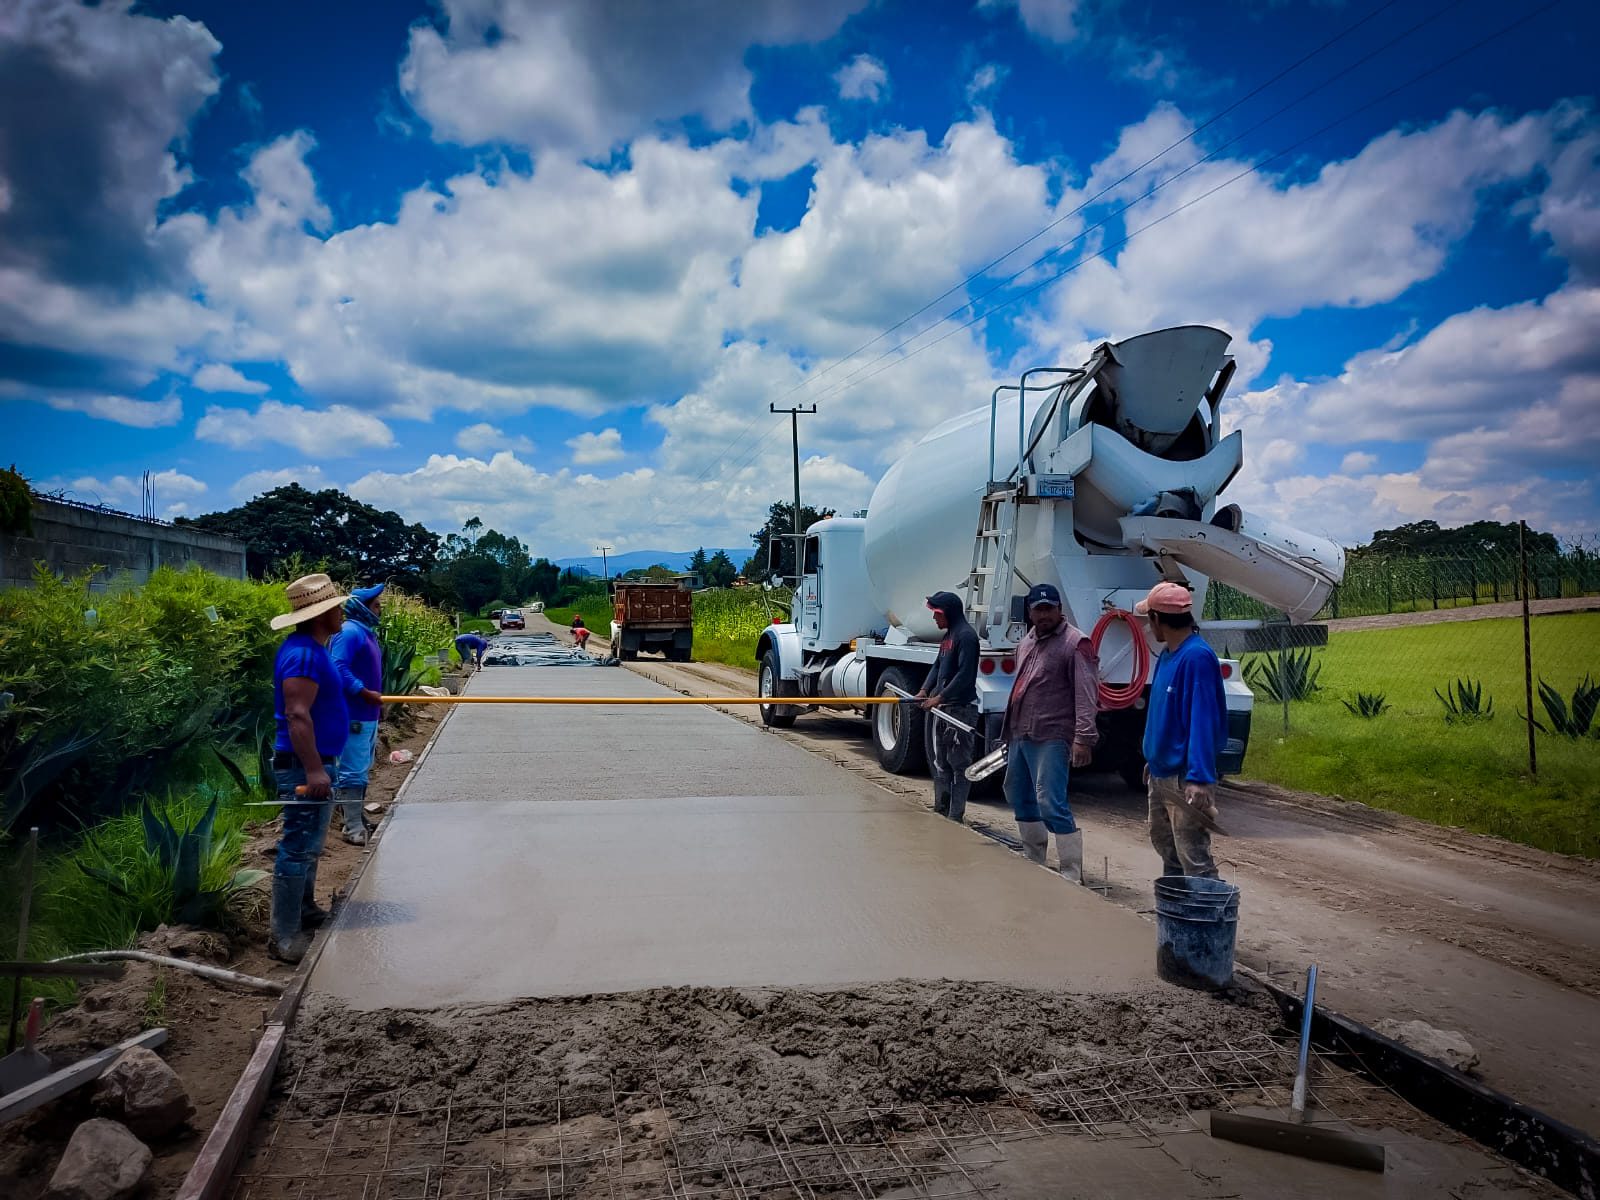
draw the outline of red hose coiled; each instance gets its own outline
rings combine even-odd
[[[1133,649],[1133,671],[1128,683],[1114,684],[1101,681],[1099,685],[1099,701],[1101,709],[1116,710],[1128,708],[1142,697],[1150,669],[1151,653],[1142,622],[1128,610],[1115,609],[1106,612],[1095,625],[1090,637],[1091,644],[1097,656],[1105,633],[1116,619],[1126,621],[1130,627]]]

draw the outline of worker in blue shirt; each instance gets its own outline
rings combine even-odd
[[[378,635],[384,583],[354,589],[344,605],[345,623],[328,645],[329,653],[340,676],[350,716],[349,738],[340,759],[333,800],[343,813],[343,840],[354,845],[366,845],[370,833],[364,813],[365,801],[381,715],[381,692],[383,676],[382,650]]]
[[[312,941],[307,929],[327,920],[328,912],[315,904],[316,866],[323,847],[338,760],[349,736],[349,715],[342,681],[326,646],[343,625],[345,599],[325,573],[300,577],[285,588],[292,611],[272,618],[272,629],[294,628],[278,649],[274,666],[275,735],[273,765],[276,792],[283,807],[282,828],[274,864],[268,951],[275,959],[298,964]]]
[[[487,640],[475,633],[465,633],[457,636],[454,640],[455,648],[464,668],[470,670],[474,668],[481,669],[483,661],[483,655],[489,644]]]
[[[1150,839],[1163,861],[1164,874],[1217,878],[1219,873],[1211,852],[1210,831],[1215,825],[1214,787],[1217,781],[1217,756],[1226,744],[1228,717],[1219,658],[1200,635],[1194,619],[1190,589],[1173,582],[1158,583],[1134,609],[1148,618],[1153,637],[1164,646],[1152,676],[1143,744]]]

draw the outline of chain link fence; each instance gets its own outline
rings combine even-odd
[[[1518,553],[1399,557],[1353,554],[1344,580],[1312,626],[1291,627],[1279,614],[1229,588],[1214,585],[1207,594],[1204,625],[1221,652],[1237,659],[1257,701],[1245,774],[1289,787],[1356,799],[1562,851],[1600,857],[1600,535],[1586,535]]]

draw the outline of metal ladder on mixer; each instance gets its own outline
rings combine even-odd
[[[1020,486],[994,484],[982,499],[965,599],[968,616],[986,643],[994,641],[997,633],[1003,636],[1010,623],[1010,601],[1012,595]]]

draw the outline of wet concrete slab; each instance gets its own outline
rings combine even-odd
[[[988,980],[1085,992],[1121,991],[1153,980],[1152,926],[974,833],[858,781],[849,771],[709,708],[482,706],[454,711],[395,811],[312,976],[311,987],[361,1008],[424,1007],[671,986],[837,986],[907,978]],[[626,670],[488,669],[471,679],[469,694],[625,696],[674,695]]]

